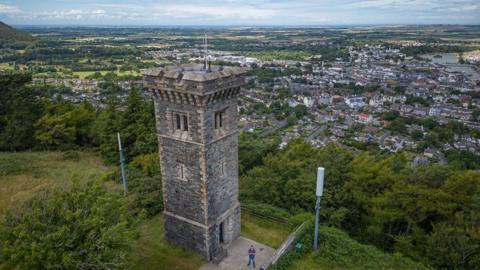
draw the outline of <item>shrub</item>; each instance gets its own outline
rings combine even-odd
[[[303,230],[301,231],[297,237],[297,242],[302,243],[302,248],[298,254],[294,247],[286,252],[279,260],[276,264],[269,268],[271,270],[283,270],[288,269],[289,266],[296,260],[311,252],[312,250],[313,239],[314,227],[314,222],[308,222],[305,226]]]
[[[257,214],[270,217],[282,219],[288,219],[292,216],[291,215],[287,210],[267,204],[263,203],[256,202],[251,200],[245,200],[247,201],[242,201],[242,206],[252,210]]]
[[[156,214],[160,213],[163,208],[162,180],[160,175],[150,177],[139,174],[132,178],[133,173],[129,173],[129,190],[128,199],[130,207],[134,214],[138,214],[144,211],[148,218]]]
[[[99,183],[92,183],[84,186],[74,183],[68,192],[60,190],[49,190],[41,191],[16,211],[9,212],[0,226],[0,262],[4,269],[118,269],[124,268],[126,255],[136,231],[136,224],[124,205],[122,195],[110,193]]]

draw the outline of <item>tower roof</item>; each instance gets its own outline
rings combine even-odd
[[[145,76],[162,77],[171,79],[193,81],[201,82],[214,80],[227,77],[245,74],[247,70],[241,67],[227,67],[215,65],[210,66],[208,71],[204,69],[204,65],[194,64],[187,65],[167,66],[165,67],[148,69],[144,73]]]

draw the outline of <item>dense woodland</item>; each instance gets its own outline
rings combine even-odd
[[[292,215],[313,211],[316,167],[323,165],[326,169],[325,194],[322,201],[322,222],[345,231],[357,240],[374,245],[388,252],[398,252],[426,265],[441,269],[480,269],[480,173],[461,166],[448,166],[432,165],[417,167],[411,165],[411,154],[407,152],[392,154],[351,149],[332,144],[322,148],[315,148],[301,139],[292,142],[283,150],[278,149],[278,139],[274,137],[264,138],[245,133],[240,136],[239,156],[240,170],[240,194],[242,202],[250,205],[263,204],[282,209]],[[124,103],[110,95],[105,109],[96,108],[87,103],[76,105],[60,100],[52,101],[27,83],[31,80],[31,74],[19,72],[2,72],[0,78],[0,151],[85,149],[98,152],[107,162],[114,163],[118,160],[115,132],[121,132],[126,152],[131,193],[125,198],[107,193],[102,185],[94,184],[94,189],[74,186],[68,196],[60,191],[41,192],[23,206],[19,212],[7,214],[0,227],[0,265],[3,261],[5,269],[26,268],[35,269],[65,265],[94,264],[122,268],[129,241],[135,236],[135,220],[153,216],[161,211],[161,180],[155,132],[155,122],[152,102],[145,99],[139,89],[132,89]],[[119,179],[118,171],[109,177],[115,181]],[[58,249],[48,243],[63,243]],[[462,157],[458,157],[458,163],[462,164]],[[48,241],[41,237],[48,234]]]

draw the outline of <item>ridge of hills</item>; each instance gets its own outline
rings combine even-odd
[[[16,29],[8,25],[1,21],[0,22],[0,40],[17,41],[33,41],[36,39],[27,33]]]

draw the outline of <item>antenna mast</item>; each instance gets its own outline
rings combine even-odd
[[[205,61],[204,66],[205,71],[208,71],[209,68],[208,67],[208,38],[206,33],[205,32],[204,39],[204,48],[205,52],[204,61]]]
[[[122,146],[120,135],[119,131],[118,133],[117,131],[117,138],[119,150],[121,167],[121,173],[124,189],[124,193],[127,194],[128,190],[128,183],[126,175],[125,165],[124,150]]]

